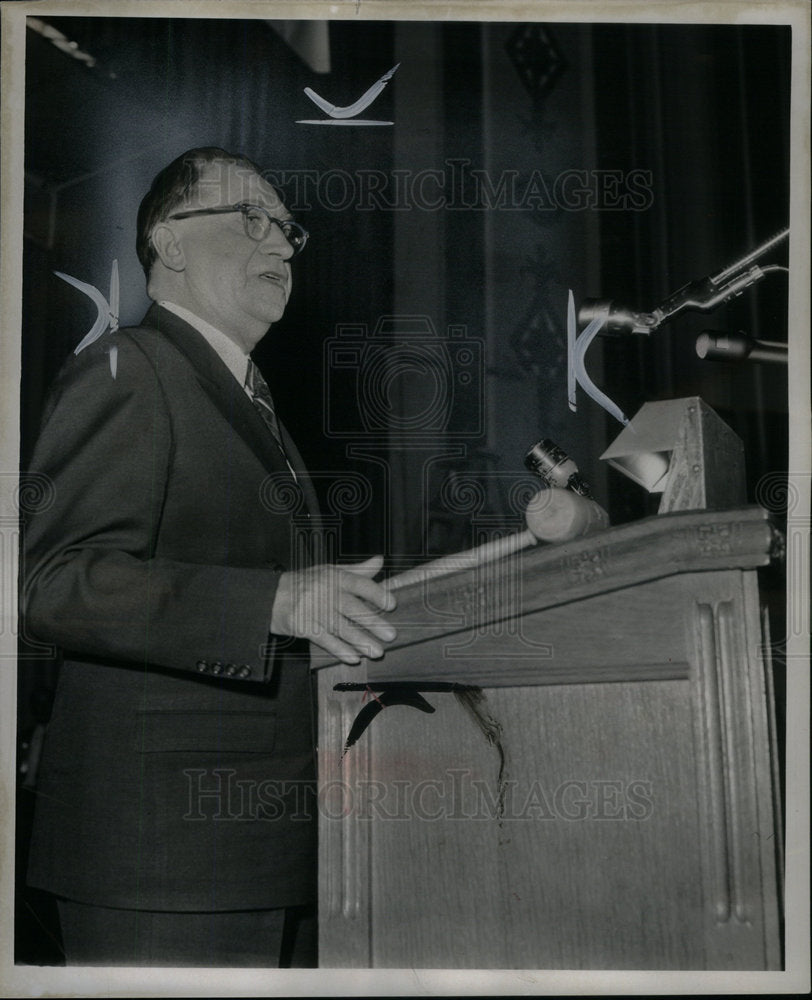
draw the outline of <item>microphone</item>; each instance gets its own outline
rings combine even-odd
[[[757,340],[740,331],[736,333],[710,330],[705,330],[697,338],[695,347],[698,357],[709,360],[742,361],[746,360],[782,364],[788,364],[788,344],[769,341]]]
[[[598,317],[607,316],[600,332],[604,334],[616,335],[627,334],[650,334],[658,324],[657,318],[654,314],[636,311],[607,299],[587,298],[583,302],[578,312],[578,321],[581,326],[585,326],[594,319]]]
[[[578,467],[568,454],[550,439],[543,439],[531,447],[524,459],[524,463],[528,470],[538,475],[547,486],[568,489],[588,499],[593,499],[589,484],[580,476]]]

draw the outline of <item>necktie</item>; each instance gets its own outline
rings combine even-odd
[[[249,359],[245,385],[249,392],[253,403],[274,438],[285,461],[294,479],[298,481],[296,474],[289,461],[282,440],[271,394],[268,386],[256,365]]]

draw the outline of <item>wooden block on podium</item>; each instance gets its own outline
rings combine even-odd
[[[600,457],[651,492],[662,492],[663,496],[658,512],[705,509],[724,509],[746,503],[744,450],[741,440],[698,396],[646,403]]]

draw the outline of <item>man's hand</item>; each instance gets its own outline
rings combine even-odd
[[[391,642],[396,636],[395,630],[375,610],[393,611],[397,601],[383,586],[372,579],[381,569],[384,557],[376,556],[352,567],[322,564],[302,570],[285,572],[280,577],[272,611],[271,631],[276,634],[297,636],[307,639],[347,664],[358,664],[361,656],[379,659],[384,653],[382,642]]]

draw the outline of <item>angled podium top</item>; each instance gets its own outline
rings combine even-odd
[[[784,541],[764,509],[755,505],[718,511],[703,510],[662,514],[602,531],[566,543],[535,546],[491,563],[410,584],[397,592],[398,608],[388,617],[399,633],[381,661],[365,661],[370,679],[387,677],[386,661],[391,651],[548,609],[683,574],[725,570],[751,570],[765,566],[780,556]],[[311,663],[314,670],[334,665],[337,660],[313,647]]]

